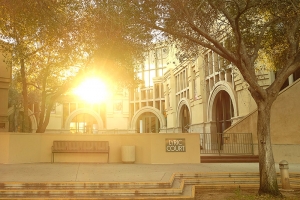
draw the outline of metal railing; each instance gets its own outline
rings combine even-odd
[[[252,133],[218,133],[214,134],[206,133],[201,133],[200,136],[200,142],[201,154],[220,154],[218,155],[225,154],[249,154],[253,155],[254,154],[253,147],[253,142]]]
[[[120,129],[95,129],[91,130],[81,129],[70,129],[70,131],[69,132],[73,134],[84,134],[82,135],[87,134],[85,135],[92,134],[119,134],[132,133],[136,133],[136,130]]]

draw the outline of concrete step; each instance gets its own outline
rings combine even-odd
[[[259,162],[259,156],[257,155],[231,155],[233,156],[228,155],[224,156],[215,155],[212,155],[208,156],[200,156],[201,163],[255,163]]]
[[[259,173],[251,172],[220,172],[202,173],[196,173],[190,172],[192,173],[175,173],[175,178],[182,179],[199,178],[259,178]]]
[[[44,199],[46,198],[53,199],[66,198],[94,199],[92,198],[101,199],[166,199],[164,198],[173,199],[175,198],[180,199],[189,199],[192,197],[191,188],[193,186],[184,186],[184,182],[179,179],[175,179],[175,174],[173,174],[169,182],[120,182],[100,183],[92,182],[82,183],[76,182],[52,183],[54,182],[46,183],[20,183],[14,182],[0,183],[0,199],[22,199],[26,198],[33,199],[40,198]]]
[[[194,199],[195,194],[195,190],[200,188],[205,189],[234,187],[239,188],[250,188],[254,189],[259,187],[259,173],[176,173],[171,176],[170,181],[166,182],[55,182],[33,183],[12,182],[0,183],[0,199],[101,199],[175,199]],[[290,183],[292,187],[300,189],[300,173],[290,173]],[[280,175],[278,172],[278,182],[280,186]]]
[[[15,190],[9,189],[11,190],[0,190],[0,194],[2,195],[15,196],[105,196],[127,196],[129,195],[134,196],[138,195],[141,196],[145,196],[145,195],[149,196],[166,195],[166,194],[171,195],[181,195],[183,191],[183,188],[178,188],[160,189],[156,189],[152,188],[154,189],[96,189],[92,190],[88,189],[83,190],[81,189],[68,189],[70,190],[60,189],[51,190],[49,189],[31,189]]]
[[[87,189],[91,190],[100,189],[140,189],[161,188],[171,188],[173,183],[173,180],[169,182],[113,182],[48,182],[44,183],[40,182],[32,182],[28,183],[22,182],[9,182],[1,183],[0,188],[1,189],[33,189],[48,190],[60,189],[64,190],[73,189]]]

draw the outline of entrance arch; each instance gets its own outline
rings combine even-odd
[[[217,85],[213,88],[212,92],[209,98],[208,113],[208,117],[210,124],[211,141],[214,145],[210,148],[222,150],[224,141],[223,134],[224,130],[231,126],[232,122],[232,118],[237,115],[237,110],[236,97],[234,91],[228,83],[222,82]]]
[[[69,130],[70,131],[72,130],[76,132],[80,132],[97,133],[99,129],[103,129],[103,122],[101,118],[94,110],[88,109],[78,109],[74,111],[68,116],[68,117],[65,122],[65,130]],[[76,118],[77,116],[77,120]]]
[[[130,128],[132,130],[137,130],[138,133],[139,132],[145,132],[146,130],[146,128],[152,131],[155,126],[155,131],[159,132],[161,129],[166,127],[166,122],[163,114],[159,110],[155,108],[150,106],[146,106],[137,111],[134,115],[131,121]],[[150,122],[149,124],[151,128],[150,129],[146,127],[144,126],[148,119],[149,120],[153,120],[152,116],[153,118],[154,116],[157,121],[152,123]],[[142,131],[137,129],[138,127],[144,127],[144,129]],[[139,126],[138,125],[138,123],[144,123],[143,124],[142,126],[139,124]],[[142,120],[142,122],[139,121]]]
[[[136,126],[137,133],[159,133],[160,129],[160,123],[156,115],[151,112],[146,112],[142,114],[138,118]]]
[[[182,133],[186,133],[190,132],[191,118],[191,111],[190,113],[189,105],[187,99],[185,99],[185,98],[181,100],[178,107],[178,111],[177,120],[179,127],[181,127],[181,131]]]
[[[216,123],[217,133],[223,133],[224,131],[225,130],[230,127],[232,123],[233,113],[233,107],[231,99],[229,95],[226,91],[222,90],[217,95],[215,99],[215,104],[214,102],[215,108],[215,120],[214,120]]]
[[[230,84],[224,81],[220,81],[222,82],[218,82],[214,87],[209,97],[208,102],[208,108],[207,112],[208,120],[209,122],[214,123],[216,122],[216,98],[220,91],[224,91],[228,94],[230,99],[232,103],[232,117],[237,116],[238,116],[237,98],[235,93],[234,90]]]

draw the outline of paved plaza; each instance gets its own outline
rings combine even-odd
[[[178,172],[186,172],[184,173],[193,172],[259,172],[259,168],[258,163],[211,163],[189,164],[117,164],[83,163],[31,163],[29,164],[0,164],[0,182],[67,182],[71,181],[84,182],[128,182],[169,181],[169,180],[173,173]],[[300,164],[289,164],[289,172],[295,172],[300,173]],[[276,171],[280,173],[279,165],[280,164],[276,163]]]

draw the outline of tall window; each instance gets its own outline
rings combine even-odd
[[[153,85],[153,78],[156,77],[161,76],[164,74],[166,66],[167,66],[167,58],[169,51],[168,47],[161,47],[150,51],[147,53],[146,58],[140,69],[138,73],[139,78],[143,80],[145,84],[145,87],[152,87]]]
[[[175,74],[176,88],[176,102],[179,103],[179,101],[183,98],[185,98],[189,99],[189,85],[187,77],[188,77],[188,70],[186,66],[184,69],[179,72],[180,73]]]
[[[231,63],[217,54],[217,53],[210,51],[208,51],[204,56],[204,61],[203,65],[205,70],[206,82],[206,91],[209,93],[213,88],[216,83],[220,81],[226,81],[226,82],[234,84],[233,79],[233,75],[232,70]]]

